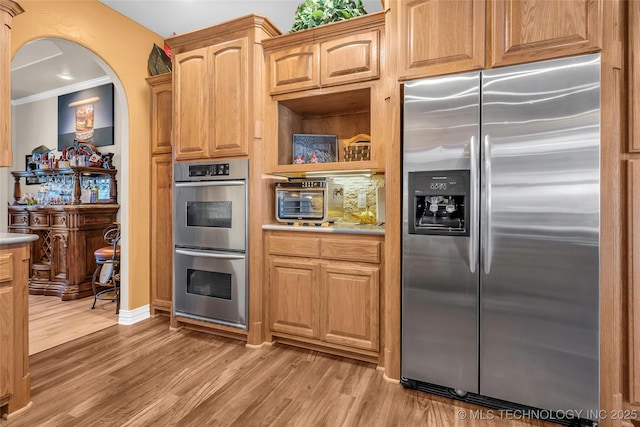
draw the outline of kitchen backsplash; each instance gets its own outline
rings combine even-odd
[[[376,202],[377,188],[385,186],[385,179],[384,175],[374,175],[370,177],[334,177],[335,182],[342,184],[344,188],[343,201],[344,209],[343,222],[353,223],[357,223],[358,219],[352,214],[359,214],[367,208],[358,208],[358,198],[360,194],[365,194],[367,207],[371,212],[376,213]]]

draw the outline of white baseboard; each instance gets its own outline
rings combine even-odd
[[[150,318],[150,306],[148,303],[147,305],[137,308],[133,310],[125,310],[121,309],[119,312],[119,316],[118,323],[121,325],[132,325],[147,319]]]

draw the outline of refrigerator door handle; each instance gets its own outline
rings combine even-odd
[[[478,226],[478,193],[479,189],[478,182],[478,150],[476,136],[471,136],[470,141],[470,199],[470,207],[471,205],[470,215],[469,264],[470,273],[475,273],[478,265],[478,254],[479,248],[478,239],[479,235]]]
[[[483,177],[485,184],[483,219],[483,223],[484,227],[482,239],[483,247],[483,257],[484,273],[489,275],[490,271],[492,258],[492,240],[491,217],[491,185],[491,147],[489,135],[485,135],[484,139],[483,154]]]

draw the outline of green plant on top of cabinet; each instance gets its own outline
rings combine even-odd
[[[259,131],[261,115],[262,64],[258,62],[261,55],[260,40],[276,35],[280,32],[263,18],[251,15],[218,25],[166,39],[173,52],[174,98],[174,147],[175,160],[192,160],[232,156],[245,156],[249,154],[249,143]]]

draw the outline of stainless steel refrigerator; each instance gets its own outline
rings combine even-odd
[[[403,199],[401,372],[403,385],[500,407],[512,404],[555,411],[587,411],[599,408],[599,210],[600,198],[600,55],[596,54],[407,82],[404,86],[403,127]]]

